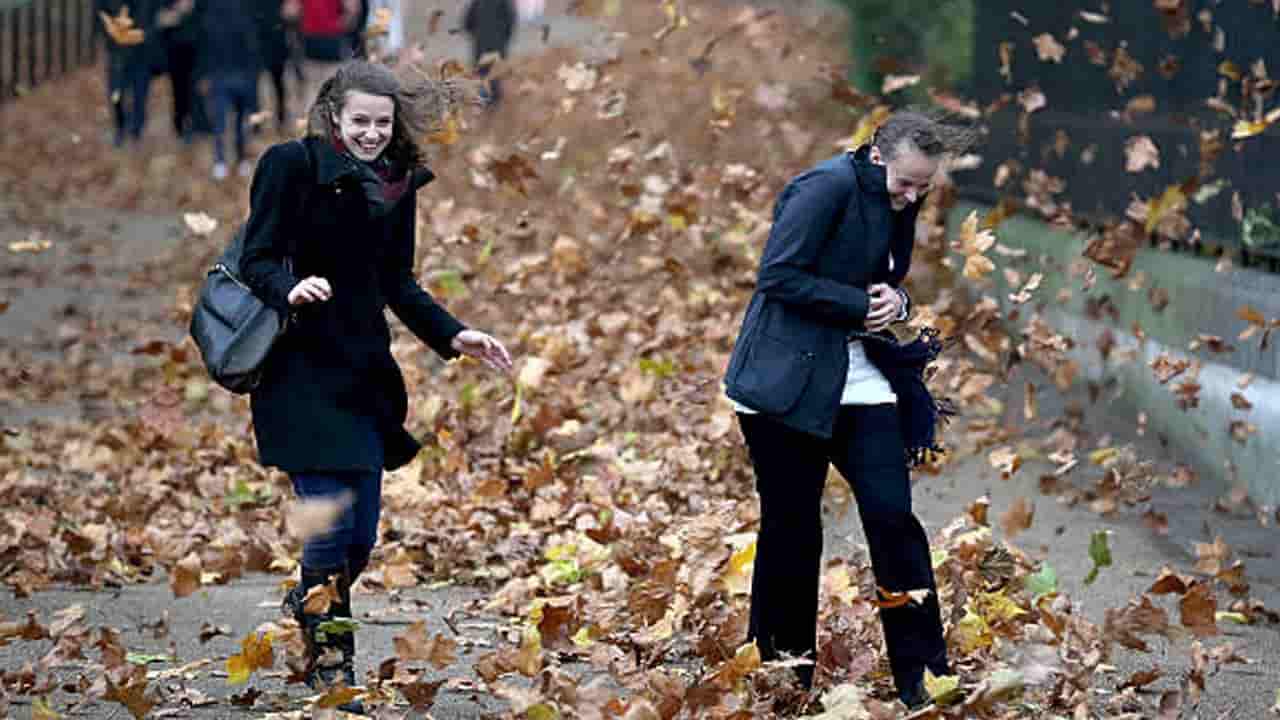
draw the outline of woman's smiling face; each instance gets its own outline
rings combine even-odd
[[[343,142],[350,153],[362,161],[369,162],[377,159],[388,146],[393,135],[395,104],[392,98],[353,90],[348,92],[340,112],[334,119]]]

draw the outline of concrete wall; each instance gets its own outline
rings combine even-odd
[[[1085,293],[1083,276],[1070,277],[1071,264],[1082,259],[1087,237],[1016,216],[1003,222],[996,232],[999,244],[1028,251],[1024,258],[1003,258],[990,252],[998,267],[991,277],[996,284],[979,289],[996,295],[1007,309],[1010,288],[998,268],[1009,266],[1024,273],[1044,272],[1044,283],[1023,311],[1042,306],[1044,316],[1057,330],[1075,340],[1074,358],[1081,363],[1083,379],[1117,378],[1122,389],[1119,412],[1147,411],[1149,431],[1165,434],[1181,457],[1194,464],[1202,477],[1222,483],[1246,485],[1255,503],[1280,506],[1280,329],[1265,351],[1260,345],[1261,332],[1242,342],[1235,338],[1248,325],[1237,317],[1238,308],[1250,304],[1268,319],[1280,317],[1280,275],[1237,269],[1218,274],[1210,261],[1153,250],[1140,251],[1127,278],[1112,280],[1107,269],[1089,261],[1097,278],[1092,290]],[[1186,374],[1163,386],[1157,381],[1149,363],[1164,351],[1178,358],[1201,359],[1199,408],[1180,410],[1172,389]],[[1199,334],[1220,336],[1236,349],[1223,353],[1188,349]],[[1233,439],[1227,428],[1234,419],[1250,422],[1259,430],[1242,444]],[[1103,362],[1097,343],[1099,335],[1109,327],[1117,342],[1110,362]],[[1085,312],[1086,302],[1107,297],[1115,311],[1093,319]],[[1168,291],[1169,303],[1161,312],[1154,309],[1148,294],[1153,286]],[[953,228],[973,209],[984,215],[990,208],[963,204],[953,211]],[[1235,410],[1230,399],[1233,392],[1240,392],[1254,407],[1250,410]],[[1242,391],[1236,383],[1247,373],[1255,374],[1252,383]],[[1138,290],[1129,287],[1137,273],[1144,273],[1147,279]],[[1116,361],[1129,349],[1137,350],[1133,361]],[[1071,300],[1060,301],[1059,290],[1071,288]],[[1140,341],[1132,331],[1136,322],[1146,337]]]

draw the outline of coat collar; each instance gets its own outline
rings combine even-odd
[[[357,161],[340,152],[330,143],[315,137],[310,137],[306,139],[311,150],[316,166],[316,183],[323,185],[331,185],[347,175],[359,176],[359,169],[356,165]],[[422,166],[414,170],[410,190],[414,192],[434,180],[436,176],[429,168]]]
[[[882,165],[874,163],[870,160],[870,145],[866,144],[859,147],[849,153],[855,168],[860,188],[865,192],[884,196],[888,196],[887,183],[887,169]]]

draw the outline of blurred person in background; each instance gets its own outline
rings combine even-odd
[[[353,57],[359,59],[367,59],[368,55],[367,40],[365,33],[368,26],[370,10],[370,0],[355,0],[356,5],[351,23],[350,42]]]
[[[165,64],[163,39],[156,23],[158,13],[161,8],[160,0],[95,0],[95,8],[100,14],[117,19],[126,8],[136,33],[127,34],[111,32],[104,19],[98,27],[102,31],[107,48],[107,83],[109,99],[113,107],[114,132],[113,141],[118,148],[129,139],[140,140],[146,123],[147,104],[152,76],[163,69]]]
[[[211,117],[214,155],[213,176],[217,181],[226,178],[229,172],[224,142],[228,116],[234,113],[233,128],[238,171],[244,177],[253,170],[248,155],[246,132],[248,117],[257,110],[258,81],[263,65],[259,48],[260,30],[252,5],[260,0],[204,0],[205,8],[202,20],[201,52],[199,67],[202,87],[206,90]]]
[[[186,145],[192,141],[196,123],[194,122],[197,93],[195,72],[199,56],[199,44],[201,32],[201,23],[196,0],[165,0],[157,15],[157,24],[160,29],[167,62],[167,69],[171,83],[173,106],[172,120],[175,133]]]
[[[304,92],[304,102],[309,104],[315,96],[320,82],[334,74],[340,65],[354,57],[352,30],[358,24],[363,0],[300,0],[300,32],[307,79]]]
[[[472,0],[465,13],[462,29],[471,37],[473,66],[480,77],[486,80],[484,95],[487,104],[492,107],[499,103],[502,95],[501,84],[498,78],[490,76],[497,60],[506,58],[516,25],[517,15],[513,0]]]
[[[255,18],[259,33],[258,47],[264,69],[269,76],[275,99],[274,107],[277,131],[287,132],[288,116],[288,95],[285,77],[293,51],[291,34],[296,32],[300,8],[297,0],[258,0],[254,5]]]

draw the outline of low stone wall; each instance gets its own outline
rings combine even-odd
[[[1238,316],[1239,309],[1249,305],[1269,320],[1280,317],[1280,276],[1237,268],[1220,273],[1206,260],[1152,250],[1140,251],[1128,276],[1114,281],[1106,269],[1090,262],[1096,278],[1092,290],[1084,292],[1085,276],[1071,273],[1072,264],[1081,260],[1087,239],[1028,218],[1014,217],[1001,224],[996,235],[1003,246],[1027,251],[1022,258],[1000,258],[998,265],[1028,273],[1044,272],[1044,282],[1025,311],[1037,306],[1053,327],[1074,340],[1073,358],[1081,364],[1084,379],[1114,378],[1119,382],[1118,412],[1148,413],[1148,431],[1162,433],[1177,450],[1178,457],[1194,464],[1203,478],[1228,486],[1245,485],[1257,504],[1280,506],[1280,335],[1263,348],[1260,331],[1244,341],[1235,339],[1249,325]],[[1189,375],[1185,373],[1166,385],[1159,383],[1150,363],[1165,352],[1174,358],[1201,361],[1199,406],[1183,411],[1172,388]],[[999,271],[991,275],[996,286],[981,288],[1006,304],[1012,289]],[[1203,340],[1197,350],[1190,347],[1201,335],[1220,336],[1232,349],[1215,353]],[[1116,342],[1109,361],[1104,361],[1097,340],[1109,329]],[[991,208],[960,204],[950,220],[957,226],[972,209],[984,215]],[[1242,441],[1233,437],[1229,426],[1238,420],[1257,428]],[[1231,399],[1236,392],[1252,404],[1252,409],[1237,409]],[[1064,287],[1072,291],[1065,302],[1059,294]],[[1159,299],[1167,293],[1168,303],[1161,309]],[[1252,378],[1244,389],[1238,386],[1247,376]],[[1140,272],[1145,281],[1134,282]]]

